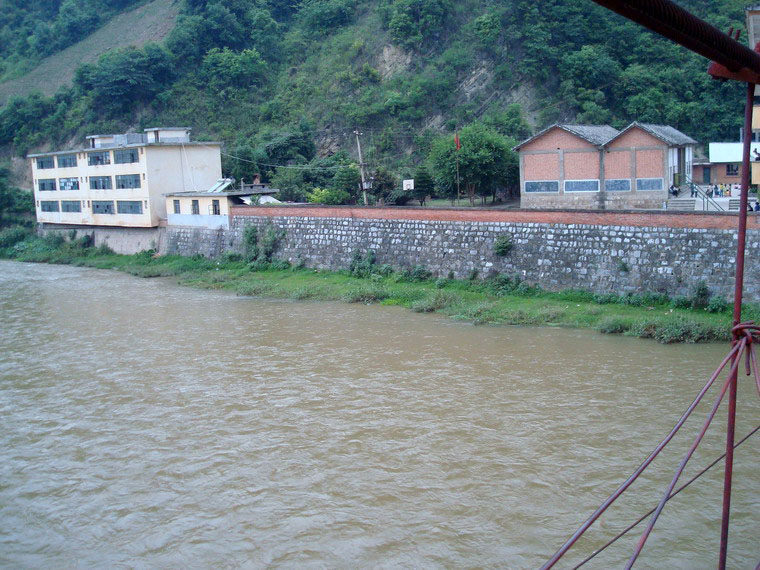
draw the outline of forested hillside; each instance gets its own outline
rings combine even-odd
[[[299,187],[328,187],[355,148],[354,128],[360,128],[367,165],[377,180],[376,192],[389,194],[397,181],[423,163],[434,168],[436,138],[468,125],[473,136],[501,136],[508,144],[556,120],[621,126],[633,120],[671,124],[701,141],[736,139],[741,120],[742,86],[711,80],[705,72],[707,62],[586,0],[180,0],[181,15],[164,44],[113,50],[77,70],[72,86],[49,98],[33,94],[11,100],[0,112],[0,145],[18,156],[35,149],[74,144],[87,132],[116,132],[159,125],[191,125],[196,138],[226,142],[225,171],[239,179],[258,171],[301,198]],[[121,10],[140,3],[133,0],[98,2],[94,0],[0,0],[6,18],[0,30],[0,78],[16,76],[100,25]],[[745,0],[683,0],[681,4],[720,28],[743,27]]]

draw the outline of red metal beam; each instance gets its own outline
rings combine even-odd
[[[725,71],[715,66],[713,76],[726,79],[738,79],[744,82],[760,83],[760,55],[723,32],[693,15],[670,0],[593,0],[598,4],[607,8],[705,57],[721,66]]]

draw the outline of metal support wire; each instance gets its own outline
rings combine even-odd
[[[627,568],[631,568],[641,551],[661,512],[668,501],[691,481],[674,492],[674,488],[687,463],[704,436],[735,376],[741,362],[749,357],[751,371],[747,369],[748,375],[753,373],[760,388],[760,370],[757,366],[757,360],[753,345],[760,342],[760,327],[752,323],[742,323],[732,329],[739,342],[734,343],[730,351],[668,435],[636,470],[583,524],[540,569],[547,570],[553,567],[594,523],[612,504],[641,474],[676,434],[730,362],[729,374],[697,437],[680,464],[668,488],[658,506],[625,530],[622,534],[602,548],[605,548],[636,526],[648,515],[655,513],[641,538],[632,557],[629,561]],[[579,566],[594,557],[598,552],[582,562]],[[718,461],[728,454],[724,453]]]
[[[740,345],[735,345],[709,379],[692,403],[682,415],[671,431],[625,482],[602,503],[599,507],[541,568],[541,570],[547,570],[553,567],[586,531],[641,474],[673,438],[703,398],[720,374],[732,359],[739,354]]]
[[[655,512],[656,507],[654,507],[630,525],[620,532],[614,537],[578,564],[571,570],[577,570],[597,556],[620,539],[637,526],[649,516]],[[724,452],[720,457],[717,458],[695,475],[687,482],[682,485],[668,497],[668,501],[672,499],[706,473],[726,457]],[[757,433],[760,429],[760,424],[734,445],[734,449],[737,448]]]
[[[739,351],[735,354],[728,378],[722,388],[700,431],[679,465],[670,483],[640,539],[625,568],[630,570],[643,549],[668,499],[690,459],[704,437],[728,389],[735,390],[738,367],[740,363],[742,354],[747,344],[747,339],[742,339],[739,344]],[[731,441],[732,451],[733,453],[733,441]]]

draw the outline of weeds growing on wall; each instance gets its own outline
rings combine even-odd
[[[271,223],[260,229],[255,226],[249,226],[245,228],[243,235],[243,256],[251,265],[251,269],[256,271],[267,269],[273,261],[274,255],[279,247],[281,241],[285,236],[285,231],[281,229],[275,228]]]
[[[494,254],[500,257],[504,257],[508,255],[512,250],[514,245],[511,234],[502,234],[495,239],[494,250]]]

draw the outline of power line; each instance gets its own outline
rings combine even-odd
[[[277,168],[295,169],[302,170],[333,170],[341,168],[346,165],[328,166],[323,167],[300,165],[279,165],[260,162],[240,157],[221,151],[220,154],[243,162],[254,164],[258,166],[265,166]]]

